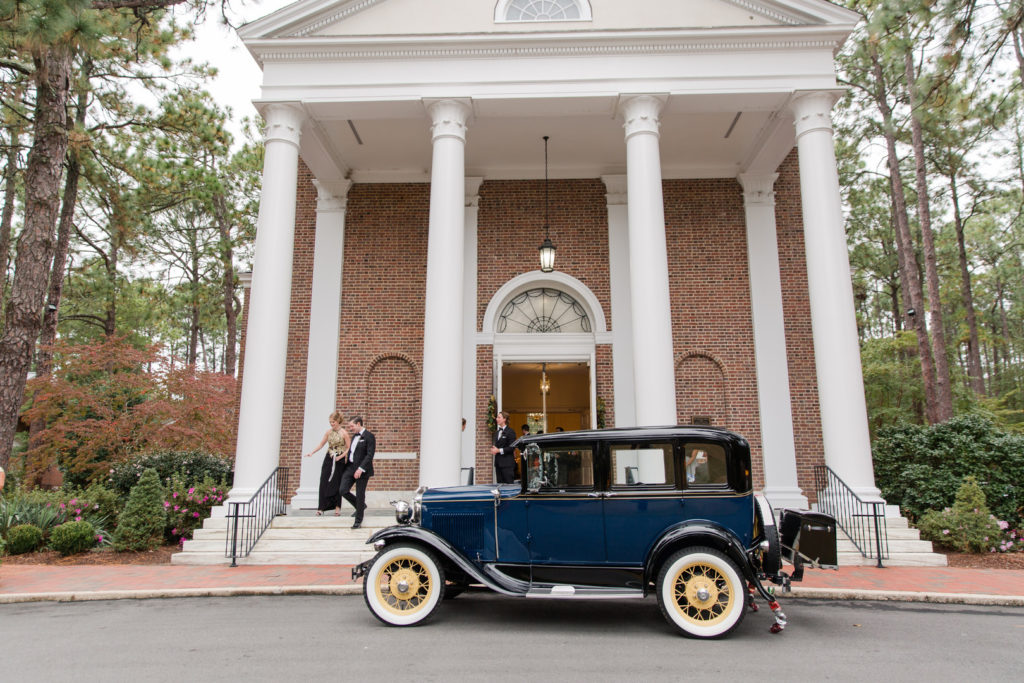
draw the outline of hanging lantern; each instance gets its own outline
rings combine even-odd
[[[545,160],[545,206],[544,239],[539,248],[540,266],[541,271],[548,274],[554,270],[555,255],[556,249],[549,236],[549,187],[548,164],[548,144],[549,136],[544,136]]]

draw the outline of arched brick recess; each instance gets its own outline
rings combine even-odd
[[[374,358],[369,365],[365,374],[365,404],[363,415],[366,427],[376,435],[378,453],[398,453],[419,452],[420,372],[415,362],[407,355],[400,353],[385,353]],[[379,458],[374,461],[375,476],[377,488],[388,490],[415,489],[418,481],[418,459],[395,460]]]
[[[729,428],[729,415],[726,376],[722,362],[707,351],[691,351],[683,355],[677,362],[676,381],[677,414],[679,424],[690,424],[695,416],[710,416],[712,426]]]

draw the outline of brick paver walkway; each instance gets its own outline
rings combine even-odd
[[[327,565],[240,566],[235,568],[224,566],[131,565],[107,566],[0,565],[0,597],[33,593],[83,593],[113,591],[156,591],[160,590],[340,586],[352,584],[349,565]],[[804,581],[793,586],[806,588],[1012,596],[1024,596],[1024,571],[929,567],[845,567],[838,570],[807,570]]]
[[[795,586],[818,588],[945,593],[952,594],[980,594],[1010,596],[1024,596],[1024,571],[1015,570],[977,569],[946,567],[843,567],[838,570],[806,570],[803,581]]]

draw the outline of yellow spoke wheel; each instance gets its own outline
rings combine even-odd
[[[657,590],[660,607],[665,618],[686,635],[697,637],[720,637],[735,628],[743,618],[745,603],[742,580],[734,564],[719,551],[708,548],[689,548],[675,553],[664,563],[658,577]]]
[[[433,555],[418,546],[399,546],[383,550],[374,560],[364,582],[364,597],[372,612],[381,620],[390,625],[411,625],[419,622],[429,616],[437,605],[444,586],[443,572]]]

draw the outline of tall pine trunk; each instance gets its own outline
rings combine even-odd
[[[17,128],[13,126],[9,128],[11,137],[7,155],[4,176],[5,187],[3,208],[0,214],[0,301],[7,289],[8,279],[8,271],[10,264],[11,238],[15,201],[17,193],[18,160],[19,152],[19,136]]]
[[[921,111],[917,97],[915,84],[916,78],[912,51],[908,48],[904,55],[906,87],[911,107],[910,123],[912,144],[915,160],[915,171],[919,218],[922,238],[931,327],[931,337],[935,376],[935,392],[936,396],[935,417],[937,422],[945,422],[953,417],[952,391],[945,339],[945,333],[940,293],[937,259],[931,222],[929,193],[925,162],[925,154],[920,117]]]
[[[229,219],[225,199],[220,193],[214,197],[213,204],[220,237],[219,242],[219,249],[222,272],[222,294],[226,325],[226,344],[223,362],[225,374],[234,376],[236,371],[236,354],[238,309],[236,307],[232,233],[232,225]]]
[[[26,162],[25,179],[25,223],[18,241],[14,276],[5,312],[5,328],[0,339],[0,466],[8,466],[28,374],[31,367],[33,348],[41,328],[41,313],[47,290],[54,247],[54,235],[58,206],[57,200],[68,143],[67,108],[72,51],[66,46],[38,48],[33,54],[35,95],[33,143]]]
[[[896,147],[895,128],[893,113],[886,96],[884,76],[878,53],[873,51],[871,55],[874,86],[873,96],[883,119],[883,127],[886,144],[892,209],[896,230],[896,245],[902,285],[905,301],[905,316],[904,323],[915,330],[925,396],[925,413],[929,422],[938,422],[935,374],[929,337],[924,318],[923,294],[907,213],[906,202]]]
[[[951,172],[950,177],[951,198],[958,249],[958,257],[961,281],[960,286],[962,302],[965,310],[968,328],[967,365],[967,372],[971,389],[976,396],[983,396],[985,392],[981,362],[979,337],[970,276],[965,244],[964,227],[960,205],[955,172]]]

